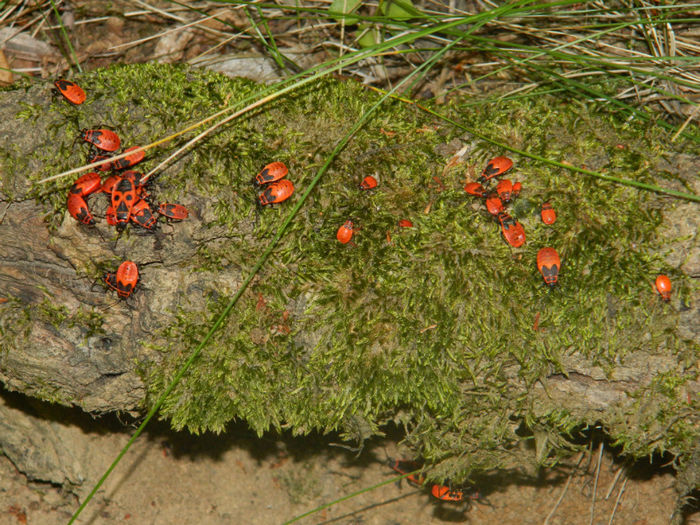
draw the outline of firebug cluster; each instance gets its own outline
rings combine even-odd
[[[108,225],[115,226],[118,232],[122,232],[130,224],[152,232],[157,228],[158,218],[162,216],[167,220],[179,221],[188,217],[189,211],[181,204],[162,202],[156,206],[152,201],[146,178],[143,173],[131,169],[145,159],[144,149],[135,145],[123,151],[128,155],[115,160],[111,159],[119,153],[122,142],[117,132],[103,126],[90,129],[81,129],[77,138],[89,147],[87,158],[88,163],[101,162],[94,170],[77,178],[69,189],[67,197],[67,209],[70,215],[81,224],[89,226],[95,225],[97,221],[87,202],[92,195],[103,194],[109,199],[105,215],[105,219]],[[103,279],[107,287],[117,292],[118,296],[123,299],[130,297],[135,290],[139,277],[138,265],[134,262],[128,260],[121,263],[116,272],[109,272],[104,275]],[[55,90],[69,103],[76,106],[83,104],[87,98],[85,91],[75,82],[63,79],[54,81]],[[104,181],[99,172],[107,173]]]
[[[512,160],[504,156],[500,156],[489,160],[477,182],[468,182],[463,189],[469,194],[484,199],[487,211],[497,219],[501,227],[503,238],[513,247],[518,248],[525,244],[526,237],[523,225],[504,210],[506,205],[519,196],[523,185],[519,182],[512,183],[509,179],[501,179],[492,191],[487,189],[482,185],[512,170],[514,165]],[[557,284],[561,262],[557,251],[550,247],[544,247],[537,253],[537,266],[544,279],[545,283],[552,287]],[[556,214],[551,204],[547,202],[541,205],[541,217],[544,224],[551,225],[556,221]]]
[[[501,179],[494,188],[488,189],[491,181],[508,173],[513,167],[513,161],[505,156],[500,156],[492,159],[488,162],[481,175],[476,182],[468,182],[463,189],[469,194],[484,199],[486,208],[489,214],[495,217],[499,222],[504,239],[513,247],[520,248],[526,241],[525,231],[521,223],[515,219],[505,210],[505,206],[518,197],[522,187],[520,182],[513,182],[508,179]]]

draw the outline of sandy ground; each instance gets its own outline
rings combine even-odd
[[[357,458],[354,453],[333,445],[333,437],[301,438],[266,435],[259,439],[242,425],[234,425],[226,434],[195,436],[173,432],[158,422],[138,439],[76,523],[110,525],[120,523],[167,525],[178,523],[280,525],[314,508],[390,479],[394,473],[385,465],[386,456],[400,456],[393,439],[371,442]],[[569,465],[544,473],[537,479],[509,475],[490,478],[481,488],[482,498],[465,511],[455,504],[440,504],[423,489],[389,483],[297,521],[302,524],[351,524],[376,525],[464,523],[475,524],[543,524],[558,525],[609,524],[653,525],[668,524],[675,497],[673,471],[641,464],[624,467],[604,452],[596,484],[597,449],[573,458]],[[75,494],[54,485],[29,480],[5,457],[0,456],[0,524],[54,525],[67,522],[80,503]],[[114,421],[94,420],[75,411],[71,425],[79,420],[81,438],[89,440],[94,472],[77,491],[86,494],[131,436]],[[700,513],[688,516],[686,525],[700,525]],[[572,468],[580,458],[579,469]]]

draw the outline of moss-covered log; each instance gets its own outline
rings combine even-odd
[[[161,413],[178,428],[221,430],[233,418],[245,419],[256,431],[284,427],[296,432],[340,430],[349,438],[366,439],[391,421],[404,425],[416,454],[440,465],[433,475],[462,480],[475,470],[544,464],[571,449],[570,434],[589,425],[600,425],[634,457],[667,450],[683,459],[698,447],[698,276],[700,272],[697,205],[571,173],[517,156],[511,178],[524,186],[511,211],[525,227],[528,242],[520,249],[509,248],[480,200],[463,192],[464,180],[478,174],[488,158],[507,153],[398,102],[386,103],[333,162],[228,320],[164,404]],[[192,214],[183,223],[161,223],[153,235],[131,226],[120,237],[104,220],[107,198],[96,194],[88,201],[99,222],[93,228],[80,225],[65,212],[66,194],[74,177],[38,186],[37,180],[84,163],[86,151],[77,131],[104,123],[116,129],[127,147],[157,140],[256,92],[256,84],[183,68],[143,64],[96,71],[78,78],[88,95],[88,102],[76,107],[51,97],[48,85],[1,92],[2,192],[0,303],[0,378],[11,389],[94,412],[141,410],[157,398],[242,282],[330,151],[377,96],[358,85],[330,80],[319,82],[231,123],[183,154],[154,180],[152,199],[185,204]],[[604,112],[544,99],[523,99],[475,111],[457,101],[439,110],[500,141],[548,157],[638,180],[699,193],[697,151],[689,144],[674,143],[651,124],[622,123]],[[297,190],[291,200],[273,209],[258,210],[251,177],[270,161],[285,161]],[[142,278],[133,297],[122,302],[102,285],[102,275],[127,258],[140,264]],[[563,258],[559,287],[549,291],[534,264],[538,249],[553,245]],[[651,286],[660,271],[671,276],[674,288],[671,303],[662,303]],[[349,218],[361,227],[352,246],[336,242],[335,232]],[[149,152],[143,170],[151,168],[186,140],[181,138]],[[559,220],[550,227],[539,221],[539,205],[547,200],[555,205]],[[357,186],[366,174],[378,177],[378,189],[363,193]],[[413,228],[399,228],[399,219],[410,219]],[[536,446],[515,448],[533,437]]]

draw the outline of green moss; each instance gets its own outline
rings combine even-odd
[[[57,329],[69,318],[69,313],[67,308],[62,305],[57,305],[48,298],[45,298],[42,302],[38,304],[35,311],[33,314],[34,319],[50,324]]]
[[[682,389],[696,371],[665,373],[635,394],[640,402],[609,413],[563,408],[535,387],[548,375],[569,372],[563,362],[573,356],[611,376],[634,354],[676,356],[690,363],[697,360],[697,346],[677,337],[678,312],[653,296],[650,283],[664,265],[661,255],[664,242],[659,233],[666,202],[655,195],[574,174],[520,157],[510,178],[523,182],[521,198],[511,208],[528,233],[527,245],[515,251],[503,242],[498,226],[462,188],[468,170],[479,172],[488,158],[505,153],[397,102],[387,102],[334,161],[235,310],[164,404],[160,413],[177,428],[222,431],[229,420],[244,419],[259,433],[271,429],[291,429],[294,434],[337,430],[360,440],[377,433],[385,422],[399,421],[407,428],[407,443],[431,464],[445,460],[433,473],[460,481],[476,470],[513,465],[512,447],[534,436],[540,451],[529,460],[544,463],[573,447],[568,438],[573,429],[600,421],[633,456],[660,450],[687,453],[698,431],[676,416],[698,405],[680,407]],[[356,84],[323,80],[220,129],[158,177],[159,192],[165,199],[189,196],[205,229],[225,229],[228,235],[200,245],[187,270],[247,274],[290,210],[289,204],[257,212],[251,178],[265,163],[279,159],[287,164],[299,198],[334,145],[378,96]],[[659,177],[650,167],[673,147],[666,136],[651,126],[619,121],[595,110],[542,97],[472,109],[458,100],[438,109],[493,138],[534,153],[644,181]],[[125,146],[156,140],[256,91],[253,83],[192,70],[154,65],[116,67],[87,74],[80,80],[93,99],[77,118],[78,127],[119,122]],[[150,404],[160,395],[229,300],[212,284],[204,312],[185,303],[162,335],[171,343],[161,348],[161,362],[143,366]],[[546,289],[535,265],[536,251],[546,245],[556,247],[563,261],[559,288]],[[48,128],[62,153],[50,173],[76,165],[77,154],[68,149],[75,132],[58,125]],[[449,169],[445,145],[456,138],[469,146],[465,164]],[[336,229],[351,217],[361,228],[352,247],[335,241]],[[39,196],[58,213],[69,181],[61,180]],[[554,204],[559,218],[553,227],[540,223],[538,206],[547,199]],[[381,182],[373,192],[359,192],[357,184],[370,173]],[[679,290],[692,287],[689,277],[670,270]],[[144,171],[182,141],[161,146]],[[52,105],[57,120],[71,117],[74,108]],[[414,228],[398,228],[398,219],[411,219]],[[46,168],[32,175],[35,180],[50,174]],[[662,404],[653,407],[643,402],[649,396]]]
[[[450,174],[443,192],[431,187],[432,177],[440,175],[447,159],[434,153],[437,145],[453,137],[453,130],[417,133],[431,122],[403,107],[391,103],[353,140],[321,183],[251,290],[236,308],[236,314],[162,409],[177,427],[220,430],[230,417],[245,418],[258,433],[271,428],[346,430],[358,416],[374,427],[400,410],[413,413],[408,441],[431,461],[454,455],[465,459],[452,465],[449,474],[502,465],[506,457],[497,450],[517,443],[512,418],[526,418],[530,426],[550,429],[549,442],[564,447],[561,436],[583,422],[569,413],[553,409],[543,418],[529,411],[529,388],[548,373],[560,371],[562,354],[574,352],[611,373],[626,356],[636,352],[677,352],[683,345],[675,336],[676,315],[648,293],[651,277],[662,264],[657,254],[661,241],[655,232],[662,219],[659,200],[652,195],[575,176],[522,160],[512,178],[523,181],[525,197],[537,203],[547,198],[554,203],[560,216],[555,228],[542,225],[534,214],[521,216],[530,240],[524,249],[513,251],[503,243],[497,226],[461,191],[460,174]],[[648,147],[638,129],[627,131],[583,110],[530,101],[517,107],[495,107],[467,117],[467,124],[505,141],[544,154],[558,150],[573,163],[586,163],[604,156],[607,167],[641,180],[650,180]],[[194,173],[209,169],[206,192],[235,205],[221,208],[220,222],[236,228],[236,217],[251,217],[253,196],[243,183],[267,159],[281,159],[291,164],[291,177],[300,188],[311,178],[317,152],[330,149],[329,141],[283,139],[290,129],[313,130],[319,123],[290,100],[284,113],[269,111],[257,118],[244,155],[241,144],[226,150],[223,134],[192,163]],[[227,265],[249,269],[264,242],[273,235],[284,212],[274,209],[261,214],[255,234],[202,252],[202,262],[224,272]],[[359,114],[352,101],[373,99],[355,86],[322,83],[304,97],[303,104],[326,116],[331,137],[340,131],[347,114]],[[560,288],[550,292],[543,285],[533,262],[538,248],[556,245],[564,261]],[[349,217],[361,225],[356,247],[342,246],[333,240],[336,229]],[[204,319],[197,315],[182,318],[179,334],[198,341]],[[164,355],[166,369],[173,370],[182,359],[180,337],[170,337],[177,342]],[[381,188],[367,195],[355,187],[365,174],[378,174]],[[479,144],[469,160],[481,166],[487,157],[502,152]],[[287,310],[293,310],[288,335],[274,332]],[[164,387],[162,368],[151,375],[153,395]],[[410,218],[416,226],[408,231],[396,228],[399,218]],[[647,417],[661,426],[669,413],[655,412]],[[256,310],[256,293],[266,300],[265,313]],[[234,151],[240,152],[237,166],[226,167]],[[621,439],[641,443],[644,439],[629,432]],[[294,151],[266,151],[265,142]],[[620,134],[631,144],[619,154]],[[530,327],[539,313],[540,330],[535,334]],[[645,454],[656,446],[633,450]],[[224,297],[211,314],[222,309]],[[221,182],[233,170],[227,186]],[[657,144],[651,153],[664,151]]]
[[[40,105],[36,104],[27,104],[25,101],[19,104],[22,109],[16,113],[15,118],[18,120],[30,120],[35,121],[42,116],[43,109]]]
[[[13,298],[4,298],[8,300],[0,305],[2,315],[0,315],[0,357],[6,356],[10,349],[17,347],[18,343],[29,336],[32,327],[31,320],[31,307],[23,305],[19,299]]]
[[[65,391],[62,387],[47,383],[37,379],[35,379],[31,393],[32,396],[47,402],[49,403],[53,403],[65,406],[73,406],[73,399],[67,395]]]
[[[27,313],[33,321],[37,322],[50,324],[55,329],[65,328],[70,329],[78,328],[85,338],[100,334],[105,332],[103,328],[104,318],[102,314],[88,307],[80,306],[76,311],[72,313],[63,305],[56,305],[50,298],[46,298]]]
[[[106,333],[103,327],[104,323],[104,316],[99,312],[81,306],[68,320],[68,328],[80,328],[85,338],[93,337],[93,336]]]

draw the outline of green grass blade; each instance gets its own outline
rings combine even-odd
[[[54,0],[50,0],[53,11],[56,17],[61,30],[61,32],[65,40],[77,69],[81,73],[83,72],[76,53],[68,34]]]
[[[420,468],[412,472],[398,476],[393,477],[389,479],[347,495],[317,507],[307,512],[297,516],[286,522],[282,525],[289,525],[306,517],[331,507],[332,506],[355,497],[372,491],[383,486],[399,481],[420,472]]]
[[[593,98],[603,99],[621,109],[629,115],[633,115],[645,121],[651,121],[655,116],[604,93],[584,82],[569,78],[549,67],[543,66],[521,59],[512,53],[501,49],[492,44],[494,40],[478,37],[471,37],[477,41],[482,41],[491,52],[499,53],[513,64],[527,68],[544,76],[548,82],[552,82],[580,96],[583,92]],[[677,127],[663,120],[656,120],[656,124],[670,131],[678,131]],[[696,142],[700,142],[700,136],[684,130],[681,135]]]

